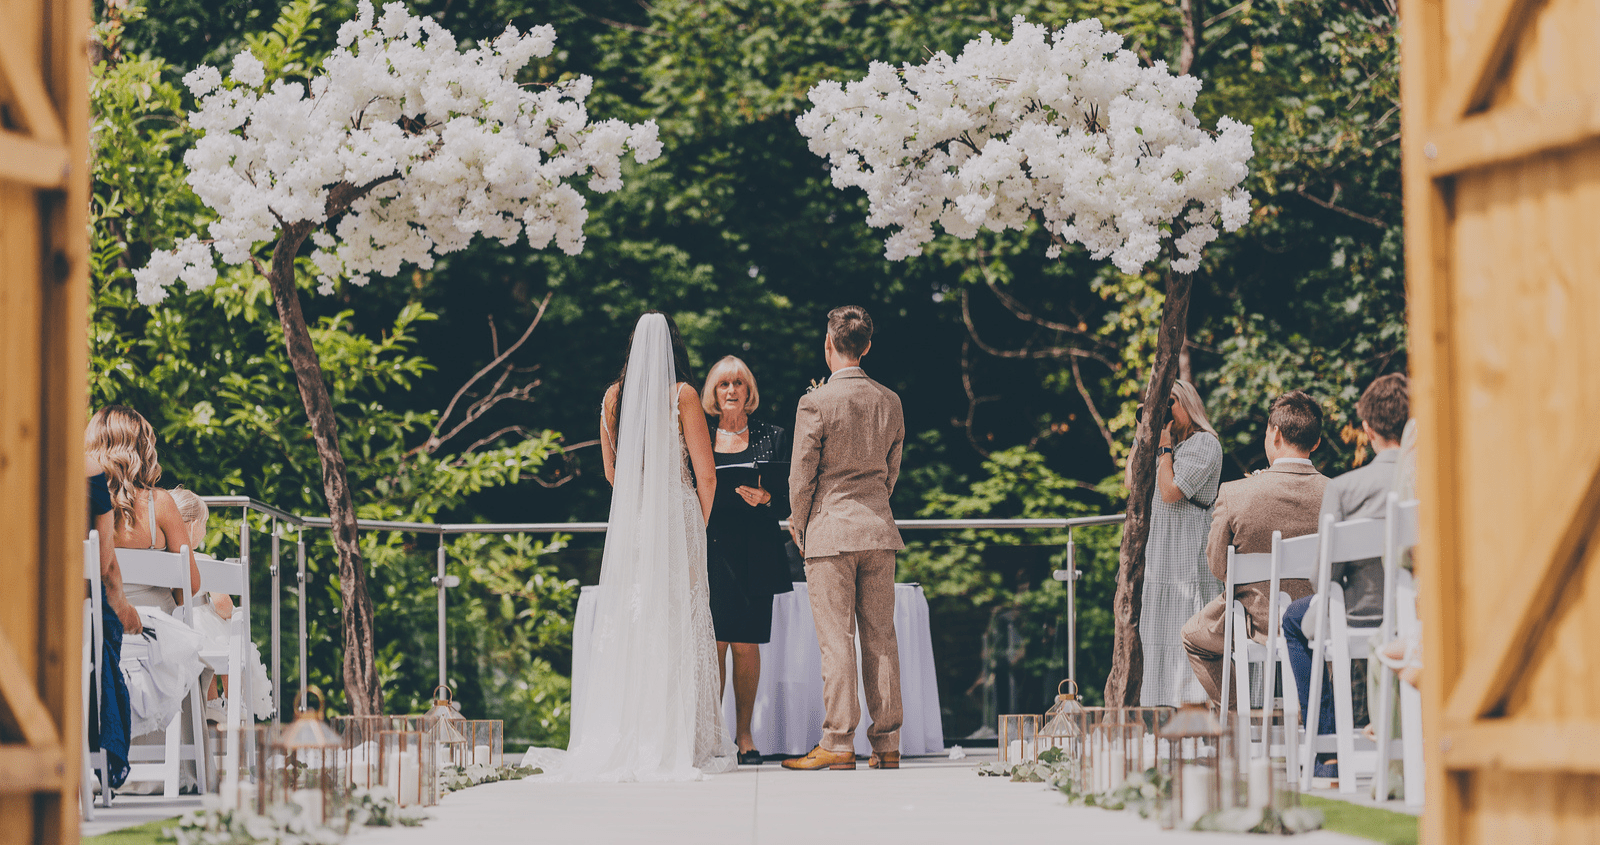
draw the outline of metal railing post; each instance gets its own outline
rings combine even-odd
[[[270,647],[273,672],[273,701],[274,721],[280,720],[282,701],[281,628],[281,583],[279,521],[274,517],[271,523],[271,562],[269,571],[271,580],[271,632]]]
[[[445,536],[442,530],[439,535],[439,545],[437,551],[437,574],[433,580],[437,587],[438,643],[439,686],[448,686],[447,675],[447,631],[446,592],[449,585],[446,574],[446,559]]]
[[[305,707],[305,699],[308,682],[308,669],[307,598],[306,594],[308,582],[306,549],[302,529],[297,530],[297,603],[298,625],[298,673],[301,690],[299,694],[301,709]]]

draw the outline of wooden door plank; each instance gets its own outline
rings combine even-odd
[[[59,792],[67,773],[65,756],[60,746],[32,747],[0,746],[0,793]]]
[[[1552,555],[1536,563],[1532,570],[1506,584],[1505,617],[1514,621],[1508,626],[1497,626],[1497,635],[1480,643],[1480,652],[1464,665],[1460,678],[1446,705],[1445,717],[1452,730],[1498,714],[1542,648],[1550,628],[1561,613],[1552,611],[1552,604],[1561,599],[1564,588],[1580,570],[1600,524],[1600,464],[1589,470],[1589,481],[1575,503]]]
[[[1495,164],[1518,160],[1583,144],[1600,137],[1600,94],[1524,107],[1500,108],[1430,132],[1428,171],[1434,179]]]
[[[1560,772],[1580,774],[1600,774],[1600,723],[1562,722],[1531,723],[1520,720],[1484,720],[1447,732],[1439,744],[1445,768],[1452,771],[1467,771],[1498,768],[1519,771]]]
[[[10,711],[18,729],[27,743],[35,747],[59,744],[59,737],[49,711],[38,696],[34,680],[17,657],[3,631],[0,631],[0,699]]]
[[[1440,124],[1452,124],[1465,117],[1487,98],[1505,63],[1528,21],[1532,20],[1543,3],[1538,0],[1483,0],[1478,9],[1469,40],[1461,60],[1449,69],[1448,81],[1439,92],[1433,113]]]
[[[0,25],[0,82],[6,83],[19,113],[33,137],[40,142],[59,144],[64,140],[64,130],[33,57],[37,56],[38,51],[25,49],[26,43],[16,27]]]
[[[34,188],[51,189],[62,187],[69,171],[69,156],[66,148],[63,144],[42,142],[16,133],[0,130],[0,180],[10,181]]]

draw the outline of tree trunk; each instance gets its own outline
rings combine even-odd
[[[1158,332],[1156,353],[1144,402],[1144,412],[1136,429],[1134,445],[1129,456],[1133,469],[1119,562],[1117,585],[1114,600],[1115,637],[1112,670],[1105,685],[1106,706],[1133,706],[1138,705],[1144,659],[1138,635],[1151,504],[1156,478],[1154,454],[1158,433],[1170,418],[1169,398],[1177,373],[1179,354],[1184,342],[1192,279],[1186,274],[1168,274],[1166,296]]]
[[[1182,41],[1178,66],[1178,74],[1190,74],[1201,50],[1203,35],[1203,0],[1180,0],[1180,10],[1182,22]]]
[[[294,276],[294,261],[301,245],[315,227],[306,221],[284,227],[274,250],[268,276],[284,335],[285,343],[312,430],[322,470],[324,491],[330,514],[334,543],[338,553],[342,603],[343,675],[346,696],[353,715],[380,715],[382,698],[375,665],[374,610],[368,591],[344,459],[339,447],[337,424],[327,389],[300,304]]]

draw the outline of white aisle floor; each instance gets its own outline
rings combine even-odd
[[[976,776],[974,759],[917,758],[907,760],[899,771],[868,770],[863,759],[855,771],[793,772],[771,762],[695,783],[598,785],[538,783],[531,780],[481,785],[452,795],[430,811],[432,819],[419,828],[368,829],[353,841],[356,845],[432,845],[439,842],[497,845],[501,843],[598,843],[723,845],[727,843],[778,845],[789,843],[969,843],[1011,841],[1126,844],[1190,842],[1262,845],[1261,836],[1168,832],[1134,814],[1067,806],[1060,795],[1042,786]],[[1367,840],[1321,831],[1292,839],[1298,845],[1370,845]]]

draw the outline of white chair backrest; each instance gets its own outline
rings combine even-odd
[[[1332,524],[1328,545],[1330,562],[1335,563],[1349,562],[1382,557],[1384,553],[1384,519],[1356,519]]]
[[[1272,557],[1271,553],[1252,553],[1244,554],[1238,553],[1230,546],[1228,583],[1234,586],[1259,582],[1269,581],[1271,577]]]
[[[1396,538],[1401,549],[1413,547],[1419,542],[1419,501],[1415,499],[1399,504],[1397,512]]]
[[[1310,580],[1316,578],[1319,552],[1319,539],[1317,534],[1308,534],[1280,541],[1278,549],[1279,556],[1278,567],[1280,579],[1301,579]]]
[[[246,591],[247,587],[244,565],[236,560],[220,560],[197,557],[196,562],[201,578],[201,591],[206,592],[240,596]]]
[[[160,587],[188,589],[192,585],[188,563],[187,545],[178,553],[161,550],[116,548],[117,559],[124,583]]]
[[[101,581],[101,573],[99,555],[99,538],[98,531],[90,531],[89,536],[84,542],[84,576],[96,589],[95,597],[98,598],[98,592]]]

